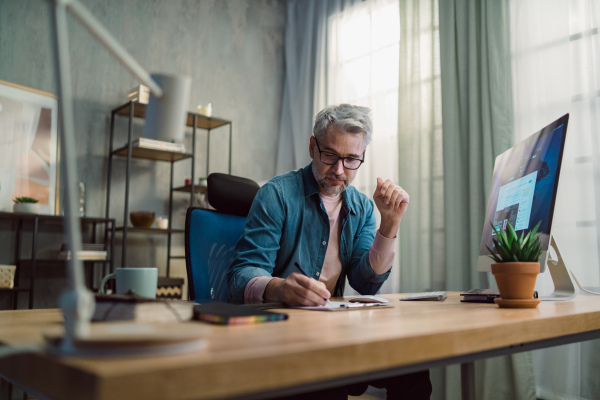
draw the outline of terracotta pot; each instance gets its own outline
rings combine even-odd
[[[532,299],[537,276],[540,271],[540,266],[539,262],[508,262],[506,263],[495,263],[491,264],[491,269],[497,283],[501,298],[506,300],[527,299]]]

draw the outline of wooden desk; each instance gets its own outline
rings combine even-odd
[[[60,399],[201,399],[234,397],[263,398],[270,396],[317,389],[375,377],[381,377],[455,363],[463,363],[463,372],[468,378],[473,371],[472,362],[476,359],[592,339],[600,338],[600,297],[579,296],[571,302],[542,302],[537,309],[501,309],[493,304],[461,304],[458,293],[450,293],[445,302],[401,302],[397,300],[402,295],[388,295],[394,307],[353,311],[323,312],[298,310],[284,310],[290,315],[287,321],[254,325],[232,326],[203,325],[203,333],[210,342],[206,349],[190,354],[146,358],[110,359],[90,359],[52,356],[45,354],[19,354],[0,360],[0,374],[11,382],[30,390],[34,394]],[[58,310],[0,311],[0,342],[10,344],[41,341],[43,331],[60,328],[61,316]],[[468,398],[471,381],[467,384],[463,394]]]

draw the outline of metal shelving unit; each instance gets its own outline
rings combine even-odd
[[[194,193],[205,193],[206,189],[195,184],[196,136],[198,129],[203,129],[207,131],[206,172],[208,176],[209,166],[210,144],[211,130],[229,125],[229,173],[231,173],[232,122],[218,118],[210,117],[194,113],[187,113],[186,126],[192,128],[192,153],[183,153],[132,147],[133,122],[135,118],[145,119],[147,105],[135,102],[128,102],[112,110],[111,115],[109,156],[108,163],[106,209],[106,218],[110,216],[110,203],[113,157],[126,157],[125,180],[125,200],[123,212],[123,225],[116,228],[116,232],[122,232],[122,248],[121,267],[125,266],[127,254],[127,237],[129,233],[142,234],[162,234],[167,236],[167,277],[170,277],[170,260],[185,258],[181,256],[171,256],[171,235],[184,233],[184,229],[176,229],[172,227],[172,209],[174,192],[190,193],[190,207],[193,203]],[[168,209],[169,229],[143,228],[128,226],[130,177],[132,159],[143,159],[170,163],[170,173]],[[191,159],[191,185],[174,187],[173,182],[174,163],[186,159]],[[127,142],[125,146],[114,149],[114,142],[115,120],[117,116],[128,118]]]
[[[37,214],[27,214],[0,212],[0,221],[8,220],[16,224],[16,244],[13,258],[16,265],[15,287],[11,289],[1,287],[0,292],[13,292],[13,309],[18,307],[18,293],[23,292],[28,292],[28,309],[34,308],[34,298],[36,269],[39,265],[60,264],[65,264],[66,260],[55,258],[38,258],[38,238],[40,231],[40,227],[46,224],[64,224],[64,216]],[[115,220],[108,218],[80,217],[83,232],[83,226],[91,226],[91,234],[88,239],[92,243],[98,243],[97,230],[98,225],[105,225],[103,242],[107,251],[106,259],[82,260],[85,266],[92,266],[96,263],[103,264],[102,276],[114,270],[114,258],[113,254],[115,230]],[[29,267],[30,278],[27,286],[21,286],[21,268]],[[26,231],[31,233],[31,246],[28,254],[24,255],[26,250],[23,244],[24,240],[23,236]],[[88,286],[93,290],[93,274],[89,274]]]

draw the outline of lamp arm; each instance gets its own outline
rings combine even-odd
[[[78,256],[81,248],[81,230],[79,217],[75,211],[77,174],[76,155],[74,140],[74,122],[69,55],[66,8],[60,0],[56,3],[51,22],[56,69],[60,102],[61,145],[65,178],[65,231],[66,241],[70,246],[71,256],[67,263],[68,288],[61,294],[59,301],[65,320],[65,335],[60,348],[66,352],[71,352],[74,347],[74,343],[77,338],[87,337],[90,332],[90,323],[95,307],[94,295],[84,285],[84,271],[82,263]]]
[[[107,29],[102,26],[83,4],[76,0],[55,0],[64,3],[67,7],[88,31],[94,35],[98,41],[102,43],[106,49],[110,52],[143,83],[148,86],[150,91],[158,98],[162,97],[163,91],[161,87],[152,79],[150,75],[133,57],[110,33]]]

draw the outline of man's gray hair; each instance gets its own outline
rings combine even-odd
[[[327,132],[328,128],[332,126],[339,129],[345,133],[354,134],[363,133],[365,146],[369,144],[372,136],[372,121],[370,115],[370,108],[366,107],[350,105],[351,104],[340,104],[336,105],[328,106],[322,110],[316,115],[314,124],[313,133],[317,140],[321,140]]]

